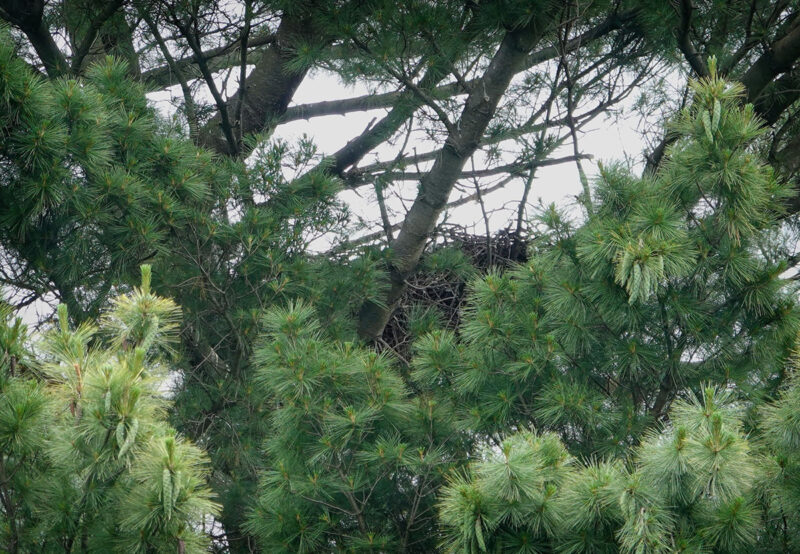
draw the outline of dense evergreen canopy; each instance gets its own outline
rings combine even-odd
[[[561,3],[544,1],[380,2],[32,1],[0,0],[0,160],[0,526],[0,549],[12,552],[800,552],[800,385],[795,377],[800,327],[796,282],[797,122],[800,5],[787,1]],[[581,129],[635,93],[653,126],[644,175],[621,163],[601,165],[598,179],[589,182],[579,141]],[[439,225],[448,205],[477,201],[515,181],[524,186],[502,239],[467,237]],[[291,120],[382,108],[370,126],[335,152],[321,152],[308,137],[293,143],[271,139],[272,131]],[[528,202],[538,166],[576,162],[582,187],[578,213]],[[290,106],[296,89],[316,70],[376,91],[370,96]],[[347,189],[370,191],[380,218],[353,239],[353,220],[339,194]],[[181,91],[178,112],[171,119],[154,109],[145,93],[174,85]],[[392,213],[387,200],[409,182],[416,185],[406,212]],[[669,95],[668,74],[687,81],[685,97]],[[310,251],[309,243],[324,234],[333,245],[328,251]],[[31,305],[54,312],[35,320]]]

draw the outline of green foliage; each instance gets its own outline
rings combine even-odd
[[[31,72],[3,31],[0,40],[0,154],[4,182],[0,190],[0,239],[4,273],[16,282],[27,283],[32,295],[51,290],[68,308],[69,318],[77,327],[72,343],[60,345],[74,356],[97,357],[89,346],[108,337],[118,349],[137,342],[148,351],[145,363],[174,352],[184,354],[177,363],[175,403],[169,414],[178,431],[216,447],[209,452],[215,472],[212,484],[224,508],[222,518],[229,529],[241,520],[262,463],[258,452],[265,426],[253,415],[265,410],[265,400],[251,393],[249,359],[264,308],[302,298],[316,301],[319,316],[332,337],[350,341],[356,336],[353,316],[365,298],[381,296],[384,286],[378,260],[366,256],[346,262],[308,259],[305,252],[312,237],[339,232],[348,214],[335,197],[340,183],[323,171],[308,172],[321,158],[311,142],[260,141],[247,162],[214,157],[160,119],[148,104],[141,84],[130,80],[125,63],[108,58],[88,68],[83,79],[46,81]],[[127,292],[142,262],[152,264],[155,273],[138,291]],[[184,314],[179,324],[176,311],[165,311],[157,292],[175,299]],[[114,310],[103,315],[104,305],[119,291]],[[101,320],[99,336],[88,322]],[[181,342],[163,341],[181,331]],[[142,319],[139,310],[154,314]]]
[[[521,432],[508,438],[496,447],[488,449],[466,476],[454,476],[442,493],[440,511],[442,523],[450,529],[443,543],[447,550],[473,552],[504,550],[504,545],[521,552],[534,551],[542,545],[540,537],[552,534],[564,519],[554,495],[569,474],[572,460],[557,437],[551,434],[539,436],[532,432]]]
[[[451,462],[446,425],[424,400],[411,398],[391,359],[350,343],[336,344],[325,338],[310,306],[296,303],[285,309],[270,309],[264,317],[265,339],[255,355],[256,381],[269,406],[265,462],[255,506],[249,517],[248,529],[261,540],[262,547],[271,552],[316,552],[328,550],[383,551],[405,550],[424,551],[432,547],[434,518],[434,493]]]
[[[618,167],[604,167],[594,192],[594,214],[579,228],[552,208],[540,214],[530,261],[506,273],[492,273],[472,283],[468,307],[458,334],[437,330],[417,340],[412,377],[417,386],[452,406],[458,427],[484,447],[484,453],[470,463],[465,477],[453,478],[440,499],[441,520],[449,531],[443,545],[456,551],[662,552],[681,551],[791,551],[796,522],[784,515],[796,512],[793,489],[782,484],[795,482],[796,404],[791,405],[792,387],[759,414],[758,408],[781,384],[799,329],[794,284],[781,278],[785,265],[773,265],[763,254],[774,240],[787,191],[749,146],[763,132],[750,106],[740,106],[741,88],[717,77],[712,63],[710,78],[692,84],[695,97],[674,128],[681,135],[659,175],[639,180]],[[582,461],[564,465],[558,479],[548,483],[530,446],[557,436],[560,446]],[[543,434],[517,432],[533,426]],[[543,493],[550,503],[544,510]]]
[[[674,126],[678,139],[659,174],[641,179],[618,166],[602,167],[588,220],[578,224],[551,207],[536,216],[528,262],[479,276],[461,252],[434,248],[421,268],[469,286],[468,300],[454,327],[428,306],[414,306],[407,320],[415,351],[408,361],[355,342],[358,307],[386,298],[381,256],[371,251],[334,257],[308,255],[309,238],[336,231],[348,215],[335,198],[339,189],[310,140],[258,142],[248,163],[213,157],[157,118],[123,64],[109,58],[87,70],[86,79],[45,81],[28,69],[5,38],[0,42],[0,239],[10,272],[34,292],[53,291],[64,302],[44,339],[29,340],[24,324],[0,306],[0,541],[9,551],[205,551],[211,528],[225,528],[218,550],[241,551],[255,543],[265,552],[399,551],[642,552],[789,552],[800,548],[800,444],[799,387],[787,377],[800,326],[794,286],[768,252],[788,248],[779,232],[788,189],[759,158],[754,143],[765,134],[751,107],[741,105],[743,90],[715,74],[693,85],[694,98]],[[293,70],[329,62],[351,76],[363,71],[380,82],[399,47],[392,30],[435,28],[442,36],[443,59],[463,48],[452,4],[423,2],[396,11],[372,2],[377,27],[352,25],[349,10],[336,22],[343,37],[363,36],[371,54],[326,61],[318,43],[298,44]],[[530,2],[500,2],[479,11],[486,44],[534,12]],[[409,33],[402,47],[414,52],[426,38]],[[131,290],[126,284],[144,260],[141,285]],[[309,9],[302,3],[280,2],[285,11]],[[179,432],[209,448],[209,461],[202,452]]]
[[[620,455],[638,441],[643,430],[666,414],[666,409],[680,391],[699,391],[702,381],[737,387],[742,395],[769,393],[778,382],[798,329],[798,313],[793,299],[794,285],[780,277],[785,266],[773,265],[762,257],[779,226],[786,190],[748,146],[762,132],[750,108],[738,105],[741,89],[714,76],[693,85],[697,96],[675,128],[685,137],[672,146],[669,160],[657,177],[638,179],[616,167],[604,167],[594,193],[594,216],[578,228],[552,208],[540,214],[529,261],[505,273],[493,273],[473,282],[458,338],[441,331],[419,339],[412,378],[424,390],[431,390],[454,405],[461,427],[477,433],[502,434],[509,428],[530,426],[559,433],[575,455]],[[708,139],[704,120],[711,120],[713,141]]]
[[[201,531],[202,525],[219,511],[207,486],[209,464],[203,451],[181,437],[166,423],[168,359],[160,355],[173,339],[170,328],[178,314],[176,304],[149,293],[150,267],[144,266],[142,287],[115,301],[106,320],[125,324],[96,327],[87,323],[73,329],[68,322],[66,306],[59,306],[57,322],[35,346],[36,357],[27,352],[24,326],[4,307],[0,334],[4,339],[0,385],[0,468],[4,526],[0,530],[0,543],[5,551],[78,552],[148,552],[205,552],[208,540]],[[150,330],[137,337],[131,332],[136,329]]]
[[[674,405],[670,424],[659,431],[650,431],[629,463],[614,461],[576,463],[556,435],[523,432],[512,435],[473,465],[467,477],[452,480],[441,495],[440,510],[442,521],[450,531],[444,544],[453,551],[481,552],[500,551],[533,552],[655,552],[694,551],[739,552],[754,548],[763,535],[755,476],[766,469],[742,432],[740,414],[730,393],[707,386],[702,400],[695,398]]]
[[[657,176],[639,180],[618,167],[605,167],[595,189],[594,214],[579,227],[552,208],[540,214],[529,261],[507,271],[493,271],[470,282],[467,306],[456,329],[446,329],[422,306],[412,309],[410,325],[418,337],[405,384],[392,359],[330,337],[309,303],[265,312],[265,342],[254,355],[255,381],[266,399],[265,462],[248,528],[268,551],[428,551],[434,548],[455,552],[698,552],[791,551],[796,526],[798,469],[795,461],[800,441],[794,386],[767,402],[780,388],[800,329],[793,285],[762,254],[776,235],[786,191],[750,147],[762,131],[749,107],[740,105],[740,89],[716,77],[693,84],[696,97],[675,128],[684,137],[671,148],[669,160]],[[438,508],[438,519],[418,528],[410,520],[420,505]],[[430,258],[434,268],[459,268],[458,258],[446,250]],[[420,536],[418,544],[406,541],[411,532]]]
[[[796,376],[792,376],[787,386],[781,391],[776,402],[762,407],[759,425],[761,447],[765,456],[765,471],[759,475],[759,485],[766,504],[763,517],[767,525],[768,534],[763,542],[771,548],[770,552],[792,551],[800,548],[800,411],[800,388]]]

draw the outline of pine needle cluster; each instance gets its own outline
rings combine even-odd
[[[205,552],[209,539],[201,530],[219,510],[208,487],[209,464],[206,455],[167,424],[167,388],[169,358],[163,354],[173,340],[179,310],[172,301],[154,296],[149,290],[150,267],[144,266],[142,284],[129,295],[118,298],[99,327],[86,322],[75,328],[70,325],[66,305],[59,305],[57,321],[41,340],[32,341],[26,336],[25,326],[4,306],[0,320],[0,360],[0,492],[2,496],[4,521],[0,531],[0,545],[7,552]]]
[[[412,379],[451,406],[458,427],[472,437],[482,436],[483,453],[450,482],[440,499],[440,515],[448,533],[444,545],[454,551],[583,552],[691,552],[791,551],[798,528],[788,504],[795,493],[776,484],[776,472],[792,472],[786,448],[793,449],[796,406],[788,406],[794,387],[774,398],[787,373],[799,326],[795,285],[782,277],[786,266],[766,256],[779,226],[787,189],[760,160],[752,145],[764,131],[750,106],[741,106],[742,88],[718,77],[712,60],[709,77],[693,83],[694,99],[674,126],[680,136],[660,174],[638,179],[619,167],[604,167],[593,193],[593,215],[579,227],[553,208],[541,212],[530,261],[512,270],[489,275],[473,283],[466,321],[457,331],[437,330],[418,341]]]

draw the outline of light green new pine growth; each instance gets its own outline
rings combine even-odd
[[[183,541],[188,552],[204,552],[208,538],[198,534],[198,527],[219,510],[207,485],[209,467],[206,457],[198,448],[182,439],[167,435],[152,438],[131,470],[128,490],[125,497],[120,498],[123,530],[122,541],[130,548],[145,550],[152,548],[165,552],[175,548],[178,540]]]
[[[674,542],[670,536],[670,530],[674,524],[674,520],[668,510],[661,495],[661,491],[657,488],[639,472],[634,472],[626,475],[623,481],[620,505],[625,522],[618,532],[617,537],[622,551],[640,554],[644,553],[669,552]]]
[[[466,476],[452,476],[439,501],[440,516],[448,531],[443,545],[447,551],[487,552],[509,548],[511,544],[519,545],[523,552],[546,546],[550,539],[565,522],[568,516],[557,502],[557,493],[569,471],[571,459],[557,438],[550,435],[539,436],[533,433],[524,432],[507,438],[500,446],[499,451],[487,450],[483,458],[473,463],[471,470]]]
[[[171,519],[173,507],[173,493],[172,474],[169,468],[164,468],[162,472],[161,487],[161,494],[163,505],[163,509],[167,520]]]
[[[152,350],[162,350],[168,353],[174,353],[173,345],[176,341],[181,318],[180,308],[170,299],[159,297],[151,292],[151,266],[141,265],[141,286],[133,289],[131,293],[121,295],[112,300],[112,307],[103,318],[102,323],[111,333],[118,346],[124,350],[140,348],[146,352]]]
[[[283,309],[273,308],[264,316],[265,335],[256,353],[256,383],[270,406],[264,464],[255,504],[248,517],[247,528],[258,537],[263,548],[278,552],[313,552],[327,549],[396,550],[407,535],[403,522],[388,517],[394,506],[418,506],[412,510],[432,511],[434,484],[442,481],[448,464],[446,448],[437,447],[437,421],[426,423],[432,413],[412,402],[391,358],[349,343],[340,344],[324,339],[314,309],[299,302]],[[435,522],[428,516],[417,523],[425,528]],[[430,542],[434,535],[425,535],[424,541]]]
[[[475,462],[467,475],[450,479],[439,503],[440,517],[447,530],[448,547],[453,551],[484,552],[502,551],[518,544],[522,536],[532,548],[578,553],[587,551],[639,553],[673,552],[680,545],[714,549],[720,552],[737,552],[752,549],[759,538],[760,519],[752,489],[760,458],[750,452],[735,414],[735,402],[726,393],[709,388],[704,399],[687,401],[671,413],[677,426],[681,419],[708,419],[703,425],[690,420],[692,432],[667,428],[653,434],[637,449],[632,470],[615,461],[572,463],[559,439],[551,435],[541,436],[526,432],[510,436],[496,449],[488,451],[483,459]],[[688,495],[675,492],[679,486],[689,491]],[[709,464],[709,449],[713,450],[714,461]]]
[[[1,367],[0,389],[0,470],[14,476],[0,484],[4,496],[3,517],[12,517],[13,524],[0,528],[0,547],[29,551],[45,551],[56,543],[66,550],[166,552],[174,552],[180,543],[187,552],[204,552],[208,541],[199,529],[219,512],[207,485],[208,476],[206,456],[196,447],[182,439],[176,439],[167,421],[163,382],[151,368],[155,358],[148,358],[143,347],[125,348],[119,335],[129,328],[118,326],[96,328],[86,322],[73,329],[66,306],[60,305],[56,324],[35,345],[38,361],[27,354],[27,340],[18,320],[12,320],[7,309],[0,313]],[[113,305],[107,321],[128,322],[133,327],[155,310],[175,311],[174,304],[150,293],[146,277],[142,289]],[[154,483],[162,484],[163,470],[171,476],[162,491],[152,491]],[[155,328],[156,337],[170,336],[174,329]]]

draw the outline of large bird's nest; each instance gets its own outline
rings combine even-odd
[[[467,282],[471,276],[478,276],[491,269],[501,269],[527,260],[527,241],[513,231],[502,230],[490,237],[472,234],[462,229],[452,228],[427,250],[426,258],[430,259],[446,249],[456,249],[462,253],[471,266],[470,272],[460,271],[449,268],[432,268],[424,263],[421,270],[407,280],[407,288],[400,304],[393,314],[376,346],[382,350],[389,349],[404,363],[410,359],[412,342],[416,337],[415,320],[435,318],[439,324],[450,329],[457,329],[467,294]]]

